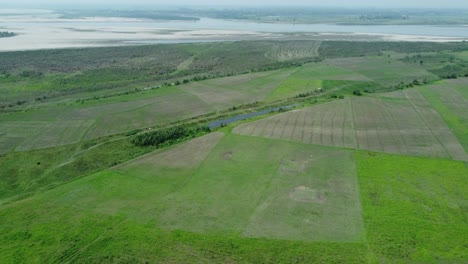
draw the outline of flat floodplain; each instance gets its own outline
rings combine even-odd
[[[223,137],[223,133],[214,133],[171,148],[165,151],[157,151],[105,172],[98,173],[55,189],[41,198],[56,209],[69,204],[76,210],[77,215],[89,213],[117,215],[125,215],[140,221],[154,221],[159,227],[170,230],[183,230],[207,234],[239,234],[243,237],[309,241],[360,242],[364,241],[364,228],[362,219],[356,170],[351,152],[291,142],[234,135],[230,134]]]
[[[378,90],[394,84],[393,80],[413,81],[413,79],[430,80],[435,77],[425,70],[393,60],[389,63],[385,57],[375,57],[330,59],[317,63],[309,63],[299,67],[252,73],[193,82],[186,84],[146,90],[144,92],[81,102],[67,102],[66,106],[52,104],[42,109],[32,109],[26,112],[13,113],[9,118],[8,114],[0,116],[0,120],[8,119],[9,123],[0,122],[0,126],[18,127],[23,126],[34,126],[29,136],[1,135],[0,145],[4,146],[2,152],[6,153],[15,148],[22,151],[75,143],[83,139],[92,139],[117,134],[148,127],[167,124],[173,121],[186,119],[249,103],[280,100],[294,97],[302,93],[309,93],[321,88],[327,92],[350,93],[354,90],[372,87],[373,90]],[[305,49],[305,53],[313,52],[318,44],[314,41],[311,46],[304,45],[294,48],[291,54],[284,53],[279,45],[279,50],[272,49],[276,53],[264,56],[302,56],[300,49]],[[36,121],[53,121],[42,127],[36,126]],[[72,124],[73,129],[66,129],[64,124]],[[51,134],[60,135],[57,137],[50,137]]]
[[[357,148],[389,153],[446,158],[465,160],[466,156],[462,146],[440,116],[417,90],[407,90],[403,93],[406,98],[395,98],[355,97],[297,110],[238,126],[233,131],[238,134],[297,141],[312,144],[350,148]]]
[[[361,151],[354,154],[358,170],[359,182],[369,250],[368,256],[372,263],[465,263],[468,258],[468,254],[465,246],[468,242],[468,227],[466,223],[466,208],[468,196],[468,187],[467,183],[468,169],[464,162],[428,158],[410,157],[377,153],[369,153]]]

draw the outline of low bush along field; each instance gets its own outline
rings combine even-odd
[[[467,160],[467,155],[457,139],[441,117],[419,91],[414,88],[403,92],[404,98],[395,98],[357,97],[349,98],[303,109],[296,110],[238,126],[233,131],[238,134],[260,136],[270,138],[291,140],[314,144],[352,148],[358,148],[376,151],[412,155],[417,155]]]
[[[463,211],[468,189],[465,179],[468,175],[468,169],[463,162],[391,155],[360,151],[343,150],[291,142],[234,135],[216,132],[164,150],[160,150],[114,168],[79,179],[28,199],[0,207],[0,258],[8,262],[143,262],[147,261],[176,262],[234,262],[315,263],[411,262],[420,263],[463,263],[468,257],[463,247],[467,242],[467,230]]]

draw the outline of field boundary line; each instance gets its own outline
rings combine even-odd
[[[350,101],[351,114],[353,127],[352,128],[354,132],[356,147],[357,149],[361,149],[358,138],[357,133],[356,127],[355,112],[353,104],[353,98],[352,98],[348,101]]]
[[[334,132],[335,128],[335,123],[336,113],[337,115],[336,106],[335,108],[332,115],[331,122],[331,133],[330,133],[331,135],[330,140],[331,138],[331,143],[332,145],[336,145],[335,142]]]
[[[453,159],[454,157],[451,155],[446,147],[428,124],[426,120],[421,113],[419,109],[412,100],[413,99],[409,98],[406,92],[403,92],[405,96],[408,100],[413,108],[421,119],[424,124],[431,133],[432,135],[438,142],[442,147],[447,155],[449,157]],[[440,115],[438,111],[433,108],[431,104],[427,101],[423,94],[421,94],[418,90],[414,89],[413,91],[417,92],[430,107],[435,110],[436,114],[439,115],[439,116],[447,128],[448,129],[447,125]]]
[[[305,141],[306,129],[307,125],[306,127],[307,119],[307,111],[303,110],[302,112],[303,116],[302,124],[303,126],[301,127],[303,127],[301,135],[301,142],[307,143],[307,141]]]

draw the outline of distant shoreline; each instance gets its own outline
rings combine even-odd
[[[0,39],[0,52],[29,50],[121,46],[152,44],[166,44],[196,42],[210,42],[256,40],[288,40],[292,39],[315,40],[359,41],[400,41],[423,42],[454,42],[468,40],[468,34],[467,25],[448,26],[429,26],[425,25],[415,26],[367,26],[320,24],[282,24],[247,22],[206,18],[201,18],[199,22],[189,21],[156,21],[142,18],[108,17],[92,17],[76,19],[60,19],[60,14],[42,10],[43,11],[24,15],[17,15],[13,12],[7,13],[16,15],[0,15],[1,31],[9,31],[18,34],[13,37]],[[437,32],[442,35],[436,37]]]

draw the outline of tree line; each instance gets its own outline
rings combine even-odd
[[[131,138],[132,143],[137,146],[154,146],[159,147],[171,145],[191,138],[205,134],[210,132],[210,128],[207,126],[192,127],[180,126],[175,126],[177,127],[172,127],[158,130],[141,134],[136,135]]]

